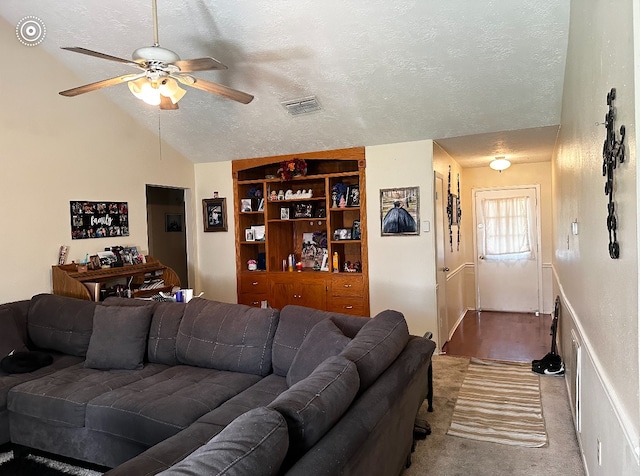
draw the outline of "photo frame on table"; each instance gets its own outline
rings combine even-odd
[[[226,198],[215,198],[211,199],[202,199],[203,207],[203,216],[204,232],[226,232],[228,228],[226,205]]]

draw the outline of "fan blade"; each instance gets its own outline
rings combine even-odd
[[[186,75],[183,77],[180,75],[171,75],[182,83],[189,86],[225,97],[247,105],[253,100],[254,96],[228,87],[191,76]]]
[[[204,58],[190,59],[177,61],[171,64],[176,66],[183,72],[189,72],[211,70],[224,70],[228,69],[228,67],[215,59],[210,57],[202,57]]]
[[[176,103],[174,104],[169,97],[167,97],[161,94],[160,97],[160,102],[161,100],[159,107],[161,110],[177,110],[178,108],[178,104]]]
[[[99,58],[117,62],[126,64],[143,69],[144,69],[141,65],[133,61],[121,58],[98,52],[84,48],[80,47],[60,47],[62,49]]]
[[[132,74],[124,75],[88,84],[60,92],[58,94],[68,97],[72,97],[99,89],[126,82],[138,79],[145,76],[145,73],[140,73],[138,74]]]

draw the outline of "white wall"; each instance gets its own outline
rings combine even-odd
[[[433,140],[366,147],[367,210],[369,261],[370,305],[372,315],[387,308],[400,310],[406,317],[411,334],[422,335],[427,331],[437,332],[437,316],[435,278],[435,246],[433,228],[434,213],[433,176]],[[420,186],[420,225],[421,231],[419,236],[380,236],[380,188]],[[430,222],[430,231],[425,231],[424,221]]]
[[[150,184],[189,188],[193,186],[193,164],[165,144],[160,160],[158,138],[135,123],[133,119],[108,101],[100,91],[73,98],[64,98],[56,93],[80,81],[38,47],[25,47],[15,39],[15,26],[0,20],[0,40],[3,61],[11,65],[11,73],[2,75],[0,83],[4,92],[0,109],[0,157],[3,169],[0,175],[0,246],[2,250],[2,272],[0,276],[0,302],[30,298],[34,294],[51,291],[51,265],[56,264],[60,244],[69,245],[69,261],[83,259],[86,253],[93,254],[107,246],[134,245],[143,250],[148,249],[147,238],[145,184]],[[127,201],[129,206],[130,237],[71,240],[69,204],[70,200],[108,201]]]
[[[585,416],[579,436],[588,470],[590,475],[639,474],[638,453],[640,426],[638,327],[638,232],[636,131],[635,126],[639,108],[634,86],[634,64],[638,67],[637,54],[634,50],[634,22],[638,26],[638,1],[588,0],[571,2],[571,22],[563,98],[561,128],[553,167],[554,211],[554,271],[557,278],[556,290],[563,298],[563,317],[560,321],[564,355],[571,328],[582,343],[584,355],[582,369],[569,369],[572,376],[580,370],[584,376],[581,398]],[[618,238],[621,248],[620,258],[614,261],[608,255],[607,205],[602,174],[602,149],[606,130],[593,124],[602,121],[607,110],[606,95],[613,86],[617,89],[616,108],[616,130],[624,123],[627,133],[626,144],[629,160],[617,167],[615,183],[618,224]],[[579,236],[570,235],[570,224],[576,218],[579,224]],[[602,441],[602,467],[597,464],[597,440]]]

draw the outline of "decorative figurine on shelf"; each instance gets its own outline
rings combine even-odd
[[[272,201],[276,201],[278,199],[277,194],[278,193],[274,190],[270,192],[269,200],[270,199]]]
[[[333,199],[335,193],[335,200],[332,201],[332,207],[335,208],[337,207],[344,208],[346,207],[346,196],[348,187],[342,182],[338,182],[333,185],[332,190],[332,199]],[[340,204],[344,201],[344,205]],[[333,205],[334,202],[337,205]]]
[[[338,195],[336,191],[333,191],[332,194],[332,201],[331,208],[337,208],[338,204],[337,205]]]
[[[289,189],[285,192],[284,197],[284,199],[287,200],[293,199],[293,191],[290,189]]]
[[[247,266],[249,271],[253,271],[257,270],[257,261],[253,259],[251,259],[247,261]]]
[[[285,198],[285,194],[283,190],[280,190],[278,191],[277,200],[284,200]]]
[[[339,208],[346,208],[346,201],[344,196],[343,194],[340,198],[339,204]]]
[[[317,260],[314,263],[313,270],[316,271],[320,271],[321,268],[320,265]]]

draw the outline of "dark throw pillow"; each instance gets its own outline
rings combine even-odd
[[[306,378],[325,360],[330,357],[340,354],[345,347],[350,341],[335,324],[329,317],[321,321],[313,327],[302,343],[293,360],[286,377],[287,383],[289,387]]]
[[[115,369],[137,370],[142,369],[151,319],[152,306],[134,307],[97,306],[94,313],[93,324],[93,330],[90,340],[84,367],[104,370]]]
[[[8,355],[12,352],[20,352],[28,350],[24,343],[14,319],[12,311],[6,308],[4,309],[0,309],[0,358]]]
[[[2,370],[10,374],[27,373],[35,371],[53,363],[53,357],[45,352],[35,351],[25,351],[23,352],[16,352],[4,358],[0,361],[0,366]]]

